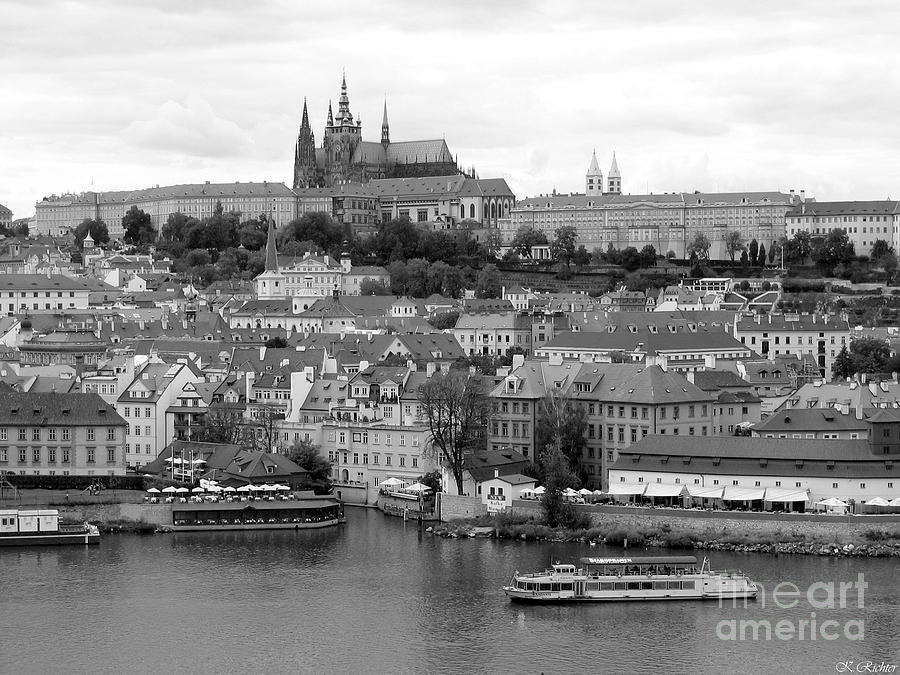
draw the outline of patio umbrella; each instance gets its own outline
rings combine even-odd
[[[889,506],[891,505],[890,501],[880,497],[875,497],[865,502],[865,506]]]
[[[546,488],[544,486],[540,486],[536,488],[535,488],[533,492],[533,494],[538,495],[542,495],[546,492]]]
[[[177,493],[187,493],[191,491],[187,487],[183,487],[179,487],[174,491]]]
[[[605,494],[602,490],[594,490],[592,494],[596,496],[601,496]]]
[[[280,484],[276,484],[275,489],[281,491],[289,491],[291,488],[288,486]]]
[[[817,505],[829,507],[840,507],[845,508],[849,505],[839,499],[833,497],[817,502]]]
[[[277,486],[271,484],[267,484],[263,486],[262,485],[262,489],[267,492],[273,492],[278,490]]]
[[[177,488],[173,486],[169,486],[167,487],[162,489],[163,494],[164,493],[175,493],[177,490]]]
[[[249,488],[253,491],[260,491],[265,490],[263,486],[254,485],[250,485]]]
[[[889,506],[900,507],[900,497],[895,498],[893,499],[889,502]]]
[[[199,459],[195,459],[190,462],[192,464],[197,464],[206,463],[206,460],[201,458],[197,458]]]
[[[394,477],[391,477],[381,482],[381,485],[386,486],[393,487],[405,485],[406,482]]]
[[[246,493],[251,491],[252,489],[253,488],[249,485],[242,485],[235,490],[238,492],[242,492]]]
[[[567,496],[575,496],[580,494],[571,488],[566,488],[566,489],[563,494]]]
[[[212,485],[208,487],[207,486],[207,491],[211,492],[216,493],[222,492],[224,490],[222,488],[216,485]]]
[[[432,489],[427,486],[418,482],[417,482],[409,486],[405,489],[412,492],[422,492],[429,491]]]
[[[594,494],[592,491],[585,488],[583,488],[578,491],[578,494],[585,496]]]
[[[206,491],[206,488],[200,487],[196,487],[191,490],[192,493],[202,493]]]
[[[160,493],[160,490],[154,487],[150,487],[146,492],[156,494]]]

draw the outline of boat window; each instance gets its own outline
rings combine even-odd
[[[617,591],[621,591],[626,590],[626,582],[615,582],[614,584],[616,592]]]
[[[627,582],[627,590],[640,590],[640,582]]]
[[[666,590],[667,586],[667,582],[663,581],[655,581],[653,582],[652,582],[654,591],[655,590]]]
[[[694,590],[695,588],[695,581],[691,580],[692,581],[683,581],[682,584],[683,589],[688,590]]]
[[[681,582],[679,581],[668,581],[667,584],[669,590],[680,590],[681,588]]]
[[[641,590],[652,590],[653,586],[652,582],[641,582]]]
[[[597,591],[600,585],[598,582],[587,582],[589,583],[585,583],[585,591]]]
[[[604,582],[600,584],[600,590],[603,591],[613,591],[616,584],[615,584],[611,582]]]
[[[539,590],[542,591],[550,591],[551,589],[551,584],[547,583],[541,583],[539,586]]]
[[[560,584],[560,590],[563,591],[572,591],[573,589],[573,584],[571,583],[564,583]]]
[[[559,591],[560,589],[560,584],[558,583],[552,583],[551,586],[551,591]]]

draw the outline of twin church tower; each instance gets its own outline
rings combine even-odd
[[[455,157],[450,152],[444,139],[391,142],[386,101],[384,105],[380,142],[362,141],[362,121],[351,113],[345,76],[342,81],[337,114],[333,114],[332,105],[329,101],[323,141],[321,147],[316,147],[314,134],[310,125],[306,100],[304,99],[301,123],[295,147],[293,188],[328,187],[347,182],[367,182],[373,179],[456,175],[460,173]]]
[[[603,190],[603,175],[600,169],[597,160],[596,153],[594,150],[590,165],[585,177],[585,191],[586,195],[591,196],[606,194],[621,194],[621,178],[614,152],[611,167],[607,179],[607,189]]]

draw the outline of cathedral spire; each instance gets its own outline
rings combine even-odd
[[[353,125],[353,117],[349,108],[349,98],[347,94],[347,89],[346,78],[344,74],[342,81],[339,103],[338,119],[342,126],[343,124]]]
[[[333,123],[332,105],[330,99],[329,101],[327,117],[327,126],[333,126],[334,122]]]
[[[608,192],[614,194],[621,194],[621,177],[617,163],[615,152],[613,152],[613,157],[611,167],[608,176]]]
[[[590,164],[585,176],[585,193],[588,195],[600,195],[603,191],[603,180],[602,173],[599,167],[596,155],[596,151],[594,150]]]
[[[386,99],[385,98],[383,113],[382,132],[381,143],[386,145],[390,144],[388,119],[386,103]]]
[[[306,97],[304,97],[301,126],[301,129],[309,129],[309,124],[307,106],[307,102]]]
[[[275,226],[274,219],[270,217],[267,237],[265,263],[265,271],[270,271],[277,272],[278,270],[277,251],[275,237]]]

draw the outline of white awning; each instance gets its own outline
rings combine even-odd
[[[614,483],[609,486],[608,495],[621,495],[625,496],[636,495],[642,495],[647,487],[645,484],[635,483]]]
[[[724,487],[704,487],[693,485],[695,486],[687,486],[688,492],[690,496],[695,498],[718,499],[722,498]]]
[[[683,495],[685,491],[685,486],[680,484],[670,484],[652,483],[647,485],[646,490],[643,496],[648,497],[675,497]]]
[[[743,488],[731,486],[727,486],[722,499],[726,501],[748,501],[763,500],[765,495],[765,488]]]
[[[799,491],[795,489],[775,488],[767,488],[765,492],[765,501],[774,502],[806,502],[811,501],[807,490]]]

